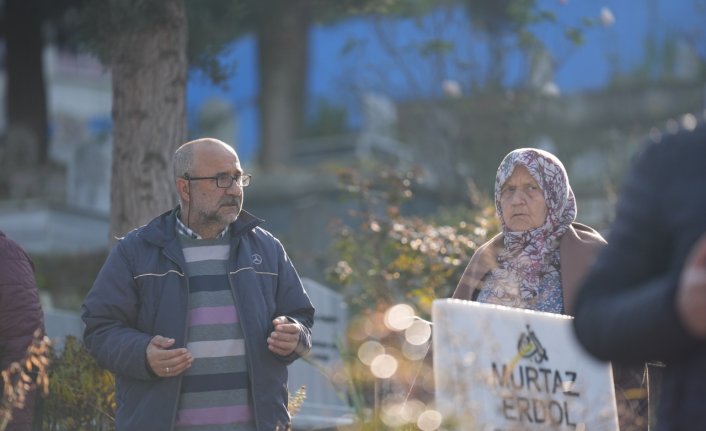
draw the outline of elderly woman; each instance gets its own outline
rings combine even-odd
[[[512,151],[503,160],[498,168],[495,186],[495,206],[503,231],[476,250],[463,274],[453,297],[456,298],[562,314],[571,314],[571,307],[579,282],[592,262],[598,249],[606,243],[602,236],[592,228],[575,222],[577,210],[576,203],[565,169],[559,159],[550,153],[539,149],[525,148]]]
[[[452,298],[456,298],[560,314],[572,314],[572,307],[579,284],[593,261],[596,253],[606,242],[600,234],[588,226],[575,222],[577,210],[576,201],[563,165],[557,157],[546,151],[530,148],[522,148],[510,152],[503,160],[498,168],[495,185],[495,206],[502,228],[501,232],[476,250],[462,276]],[[644,410],[646,401],[641,397],[642,367],[613,367],[621,430],[647,430]]]

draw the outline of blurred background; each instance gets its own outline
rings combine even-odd
[[[76,333],[75,315],[114,239],[173,206],[169,157],[179,143],[207,135],[232,143],[254,180],[246,190],[245,208],[266,220],[265,227],[281,239],[303,278],[332,304],[320,322],[334,325],[319,342],[320,348],[340,353],[338,341],[347,330],[357,343],[388,337],[391,328],[377,330],[389,305],[410,303],[416,315],[426,317],[433,298],[449,296],[475,247],[498,229],[492,206],[492,188],[499,160],[514,148],[530,146],[553,151],[565,164],[578,201],[578,220],[607,233],[620,180],[633,154],[646,138],[704,121],[706,101],[706,0],[649,0],[588,2],[575,0],[166,0],[162,2],[63,0],[3,0],[0,13],[0,228],[32,255],[45,308],[67,318],[52,323],[57,332]],[[147,79],[140,74],[157,70]]]
[[[479,205],[478,198],[491,198],[495,171],[503,155],[516,147],[535,146],[555,152],[566,166],[579,201],[579,219],[603,229],[609,228],[612,200],[628,159],[651,130],[702,115],[706,101],[706,3],[702,0],[655,0],[588,2],[564,0],[326,1],[259,2],[235,1],[185,2],[188,30],[188,74],[184,83],[187,139],[211,135],[234,145],[247,169],[256,174],[245,205],[268,222],[267,226],[284,241],[304,275],[322,281],[331,234],[329,221],[345,213],[338,178],[340,168],[359,168],[378,162],[389,168],[415,169],[422,184],[409,209],[424,214],[446,207]],[[108,221],[111,208],[112,87],[110,64],[104,63],[92,1],[3,1],[1,28],[0,113],[0,226],[33,254],[42,256],[105,251],[109,245]],[[56,273],[43,282],[58,283]]]

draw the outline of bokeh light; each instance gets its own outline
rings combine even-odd
[[[421,413],[425,411],[426,407],[424,403],[416,399],[409,399],[404,405],[402,412],[404,417],[408,422],[412,423],[416,422]]]
[[[462,365],[466,367],[470,367],[475,361],[476,360],[476,356],[475,352],[470,351],[468,352],[462,356]]]
[[[457,98],[462,96],[462,90],[460,85],[458,81],[452,80],[444,80],[442,83],[442,89],[445,96],[453,98]]]
[[[372,374],[376,377],[382,379],[387,379],[393,376],[397,370],[398,365],[398,361],[394,356],[386,354],[380,354],[373,359],[370,367]]]
[[[364,323],[364,331],[369,337],[381,339],[388,335],[389,331],[385,325],[384,322],[385,317],[383,313],[375,312],[369,315]]]
[[[435,390],[435,382],[433,372],[433,368],[425,364],[420,371],[419,376],[417,380],[417,384],[421,386],[428,394],[433,394]]]
[[[348,336],[353,340],[358,341],[362,341],[368,338],[367,333],[365,329],[365,321],[359,318],[354,320],[349,324],[348,331]]]
[[[431,334],[431,327],[428,322],[420,320],[415,320],[410,327],[405,330],[405,338],[408,343],[415,345],[420,345],[424,344],[430,340]]]
[[[387,425],[391,427],[398,427],[408,423],[415,423],[420,415],[424,412],[426,408],[425,404],[418,400],[414,399],[412,399],[405,401],[389,401],[384,404],[381,411],[381,420]]]
[[[344,386],[348,383],[349,377],[349,375],[345,373],[342,369],[338,369],[332,374],[331,379],[332,383],[336,386]]]
[[[681,121],[683,128],[687,130],[692,131],[697,127],[698,121],[694,115],[690,113],[689,113],[682,116]]]
[[[425,431],[430,431],[437,430],[441,425],[443,418],[440,412],[433,410],[426,410],[420,414],[417,420],[417,425],[420,430]]]
[[[397,331],[403,331],[413,324],[415,315],[412,307],[407,304],[397,304],[388,309],[385,314],[385,324],[390,330]]]
[[[420,345],[415,345],[405,341],[402,346],[402,354],[408,359],[414,361],[422,360],[427,354],[429,350],[429,346],[424,344]]]
[[[376,357],[385,353],[385,347],[380,343],[376,341],[367,341],[362,343],[358,349],[358,357],[361,362],[366,365],[370,366]]]
[[[615,24],[615,17],[613,13],[610,9],[606,7],[602,7],[600,11],[600,21],[603,26],[607,27],[611,26]]]
[[[383,422],[383,423],[389,427],[394,428],[400,427],[407,423],[402,411],[404,406],[400,403],[384,405],[380,413],[380,418]]]

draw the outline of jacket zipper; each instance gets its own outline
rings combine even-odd
[[[236,308],[238,314],[241,318],[240,320],[246,347],[246,358],[248,365],[248,374],[251,385],[251,389],[250,393],[252,401],[252,407],[256,430],[259,429],[259,417],[257,411],[257,404],[255,398],[255,377],[252,362],[252,353],[247,330],[246,329],[246,324],[240,312],[240,301],[238,297],[237,291],[234,285],[229,271],[228,279],[234,301],[234,305]],[[231,248],[231,254],[236,252]],[[230,263],[230,256],[229,261]]]
[[[174,430],[181,389],[183,378],[183,374],[176,377],[178,378],[176,397],[171,416],[171,422],[169,430]],[[185,313],[188,315],[190,297],[189,292],[189,278],[185,271],[177,262],[173,257],[168,254],[165,249],[165,255],[177,266],[184,276],[186,288],[186,308]],[[185,317],[184,322],[183,337],[186,348],[188,325],[188,319]]]

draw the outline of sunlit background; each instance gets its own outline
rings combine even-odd
[[[591,2],[574,0],[351,0],[337,2],[260,0],[184,0],[189,36],[188,74],[184,83],[187,137],[215,136],[233,145],[253,179],[246,191],[245,208],[266,220],[264,226],[283,241],[318,309],[311,363],[296,364],[291,391],[306,383],[308,392],[294,423],[303,429],[323,424],[332,429],[445,429],[450,426],[434,408],[430,310],[433,299],[449,297],[473,251],[498,230],[490,193],[501,157],[514,148],[532,146],[554,152],[565,164],[579,205],[578,220],[608,232],[620,182],[630,159],[646,138],[704,122],[706,101],[706,0],[648,0]],[[32,254],[50,336],[81,335],[77,311],[111,245],[111,178],[114,134],[113,79],[91,26],[90,1],[4,0],[1,4],[0,37],[0,229]],[[54,375],[57,386],[71,390],[72,379]],[[105,387],[96,387],[93,397],[105,397]]]

